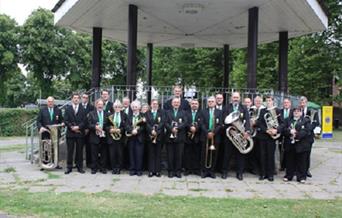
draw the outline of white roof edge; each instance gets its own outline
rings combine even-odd
[[[54,20],[55,26],[62,18],[79,0],[66,0],[58,9],[54,14]]]
[[[326,30],[328,27],[328,18],[321,6],[318,2],[317,0],[306,0],[307,2],[316,14],[320,20],[322,24],[325,28]]]

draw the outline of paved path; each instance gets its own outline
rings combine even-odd
[[[64,175],[63,170],[48,172],[44,172],[40,171],[37,165],[32,165],[24,159],[24,154],[17,152],[0,153],[0,188],[28,188],[33,192],[38,192],[50,190],[57,192],[70,192],[74,191],[89,192],[98,192],[107,191],[127,193],[140,193],[145,195],[162,194],[174,196],[202,196],[223,198],[227,197],[248,198],[270,198],[293,199],[329,199],[342,198],[342,142],[321,141],[316,143],[312,153],[312,165],[311,170],[313,178],[309,178],[306,184],[299,184],[296,182],[290,182],[286,183],[282,181],[283,173],[275,177],[275,182],[261,181],[254,175],[246,173],[243,181],[239,181],[234,177],[228,177],[227,181],[220,178],[214,179],[207,178],[203,179],[196,176],[184,176],[180,179],[174,178],[170,179],[165,176],[149,178],[145,175],[141,177],[135,176],[131,177],[125,171],[122,175],[102,174],[91,175],[88,169],[84,175],[74,172],[69,175]],[[232,171],[229,175],[235,175]]]
[[[24,137],[11,137],[7,139],[2,138],[1,140],[0,138],[0,147],[5,147],[13,145],[26,144],[26,138]]]

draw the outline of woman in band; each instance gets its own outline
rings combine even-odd
[[[126,115],[122,110],[122,105],[120,101],[116,100],[113,105],[114,114],[108,116],[108,124],[106,128],[107,134],[107,141],[109,149],[110,166],[112,170],[112,174],[120,174],[120,172],[122,168],[122,163],[123,157],[122,153],[124,140],[124,136],[126,128],[127,117]]]
[[[293,117],[290,117],[290,119],[285,120],[285,125],[283,133],[286,139],[289,143],[285,143],[286,161],[286,174],[283,180],[287,182],[292,180],[295,173],[296,172],[297,181],[301,183],[305,183],[307,175],[307,156],[309,155],[310,147],[310,121],[307,117],[303,117],[300,108],[295,108],[293,112]]]
[[[128,130],[126,136],[128,137],[129,157],[130,167],[129,165],[130,174],[131,176],[135,175],[140,176],[142,175],[143,167],[144,141],[145,132],[146,124],[146,119],[144,115],[140,113],[141,105],[139,101],[136,100],[131,103],[131,107],[133,112],[132,115],[128,115],[127,130]]]

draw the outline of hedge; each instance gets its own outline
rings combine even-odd
[[[25,134],[25,128],[23,125],[26,121],[30,120],[36,117],[38,113],[38,109],[27,109],[15,108],[13,109],[0,109],[0,136],[24,136]]]

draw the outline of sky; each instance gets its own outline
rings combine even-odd
[[[24,23],[27,18],[32,12],[34,10],[40,7],[45,8],[51,10],[58,1],[59,0],[0,0],[0,14],[6,14],[15,19],[18,24],[21,25]]]

